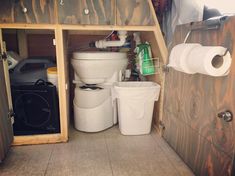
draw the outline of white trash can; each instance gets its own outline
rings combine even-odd
[[[158,100],[160,91],[160,87],[157,83],[151,82],[119,82],[114,84],[114,89],[112,93],[113,99],[117,98],[118,106],[119,129],[123,135],[136,135],[149,134],[151,130],[152,119],[154,104],[154,102]]]

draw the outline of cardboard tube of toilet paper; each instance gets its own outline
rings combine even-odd
[[[193,48],[201,46],[201,45],[197,43],[192,43],[186,44],[182,43],[184,44],[179,44],[172,48],[169,59],[169,63],[168,66],[171,67],[176,70],[182,72],[190,74],[192,74],[197,73],[193,70],[188,68],[187,62],[189,53],[191,52]]]
[[[197,46],[199,47],[194,47],[191,51],[188,56],[187,63],[188,67],[187,68],[193,72],[199,73],[203,74],[217,77],[220,76],[224,76],[228,74],[230,69],[231,63],[232,61],[230,53],[226,48],[219,46]]]

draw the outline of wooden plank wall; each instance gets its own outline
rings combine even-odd
[[[54,9],[55,1],[53,0],[5,0],[1,0],[0,4],[0,12],[1,10],[0,17],[0,23],[55,23],[55,7]],[[24,14],[23,10],[24,8],[28,10]]]
[[[88,24],[111,25],[115,24],[115,1],[113,0],[68,0],[64,0],[64,4],[62,6],[59,2],[58,4],[58,8],[59,22],[61,24]],[[87,14],[86,15],[84,11],[85,9],[89,9],[89,13]]]
[[[54,58],[56,58],[56,52],[55,45],[53,45],[53,40],[55,37],[55,35],[53,34],[39,34],[41,35],[35,34],[28,34],[27,37],[28,52],[28,56],[50,56]]]
[[[45,23],[52,24],[59,22],[59,24],[72,24],[105,25],[122,25],[137,26],[135,25],[143,26],[141,25],[151,26],[155,25],[154,17],[150,8],[149,1],[151,4],[151,1],[145,0],[79,0],[1,0],[0,11],[0,23],[37,23],[41,24]]]
[[[6,47],[8,51],[13,51],[17,53],[19,53],[19,48],[17,39],[17,35],[16,33],[12,34],[14,33],[10,34],[3,34],[3,39],[6,43]]]
[[[231,17],[221,26],[219,30],[196,31],[192,33],[191,37],[189,38],[188,43],[196,42],[205,45],[216,45],[223,46],[229,49],[233,59],[230,74],[225,77],[213,77],[200,74],[192,75],[181,73],[170,68],[170,72],[166,74],[166,77],[164,107],[164,122],[165,126],[164,137],[166,140],[192,169],[197,175],[206,176],[228,176],[234,174],[232,170],[233,166],[235,142],[235,119],[231,122],[225,122],[224,120],[217,117],[217,113],[227,110],[235,113],[235,44],[235,17]],[[191,25],[186,25],[178,26],[175,32],[174,42],[173,46],[183,42],[186,35]],[[203,25],[203,22],[197,25]]]
[[[15,33],[4,33],[3,31],[3,39],[6,43],[6,47],[8,51],[13,51],[17,53],[24,59],[24,58],[38,56],[50,56],[54,58],[56,58],[55,44],[54,46],[53,44],[53,40],[55,37],[55,35],[53,34],[39,34],[33,33],[25,34],[24,39],[26,42],[26,46],[23,45],[25,44],[20,42],[23,40],[20,40],[18,36],[19,34],[20,33],[25,31],[23,30],[19,30],[17,31],[18,35]],[[25,54],[26,57],[22,57],[24,56],[19,54],[22,53],[26,53]],[[21,48],[21,52],[19,50],[20,46]]]
[[[154,25],[153,15],[151,12],[149,4],[147,0],[128,0],[128,4],[126,0],[117,0],[117,25]]]

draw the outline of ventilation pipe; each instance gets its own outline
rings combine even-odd
[[[118,41],[112,41],[100,40],[95,42],[95,46],[96,48],[100,48],[115,47],[119,47],[124,45],[126,41],[127,35],[127,31],[118,31],[118,36],[120,40]]]

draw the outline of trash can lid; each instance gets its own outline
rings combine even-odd
[[[154,82],[146,81],[131,81],[129,82],[118,82],[114,84],[114,87],[125,88],[135,88],[139,89],[144,88],[159,87],[160,87],[160,85]]]

